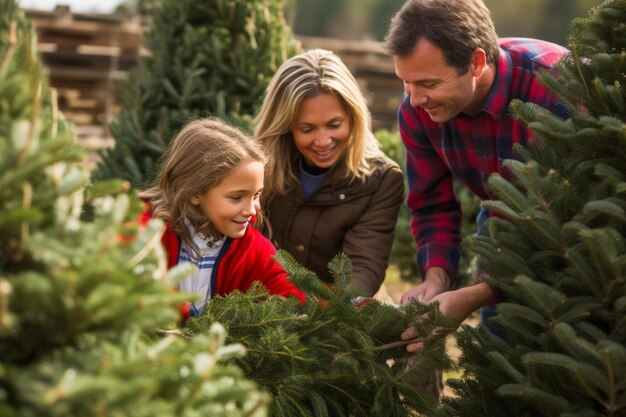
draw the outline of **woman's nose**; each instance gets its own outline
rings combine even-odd
[[[325,130],[322,130],[318,136],[315,140],[315,144],[320,147],[324,147],[328,145],[332,142],[332,138],[331,133]]]

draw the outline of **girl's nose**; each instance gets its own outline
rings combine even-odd
[[[244,214],[253,216],[257,214],[257,213],[260,209],[260,207],[258,199],[253,198],[245,208],[245,210]]]

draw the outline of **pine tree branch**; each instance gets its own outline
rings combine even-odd
[[[321,323],[320,324],[305,332],[301,332],[300,338],[302,338],[309,335],[309,334],[313,333],[326,326],[337,321],[337,318],[331,318],[331,319]]]
[[[268,394],[263,394],[262,396],[250,410],[246,413],[244,417],[251,417],[257,414],[258,410],[269,403],[271,399]]]
[[[248,353],[255,353],[260,355],[264,357],[269,355],[278,357],[280,356],[284,356],[289,359],[295,359],[302,362],[313,362],[313,359],[302,356],[296,356],[292,351],[283,352],[275,350],[258,349],[247,346],[244,344]],[[237,341],[238,343],[242,343],[241,341]]]
[[[341,393],[348,398],[355,404],[363,404],[363,402],[358,400],[358,399],[353,396],[347,391],[334,384],[333,384],[326,382],[321,382],[322,385],[325,385]]]
[[[445,328],[440,328],[435,331],[430,335],[426,337],[419,337],[411,339],[406,340],[402,340],[381,345],[374,347],[374,351],[381,351],[388,350],[404,346],[415,343],[425,343],[434,341],[446,336],[457,328],[447,327]]]
[[[234,325],[229,325],[229,329],[234,333],[235,330],[241,330],[250,328],[267,327],[271,325],[278,325],[285,322],[289,323],[297,320],[308,320],[307,316],[302,316],[298,317],[294,316],[287,317],[281,317],[268,320],[264,320],[256,322],[252,322],[245,324],[241,323]]]
[[[185,338],[188,338],[189,336],[185,334],[185,333],[178,329],[159,329],[155,332],[158,334],[167,335],[173,335]]]
[[[17,41],[17,21],[11,21],[9,28],[9,35],[7,41],[7,48],[5,51],[5,53],[0,62],[0,77],[4,77],[5,72],[13,55]]]

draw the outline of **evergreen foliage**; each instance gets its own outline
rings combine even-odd
[[[267,394],[260,393],[252,382],[242,377],[241,370],[223,362],[244,352],[240,345],[224,345],[224,329],[215,324],[205,335],[186,340],[170,335],[154,335],[155,329],[175,326],[179,319],[178,304],[183,297],[173,293],[167,280],[187,276],[188,268],[182,267],[168,275],[160,243],[163,224],[155,221],[141,232],[123,225],[126,218],[137,210],[121,181],[103,182],[96,187],[89,186],[89,173],[82,167],[82,150],[76,143],[72,128],[57,111],[53,91],[48,87],[47,76],[37,55],[34,31],[12,0],[0,0],[0,400],[0,415],[4,417],[141,416],[264,416]],[[87,222],[80,217],[86,202],[92,205],[93,221]]]
[[[422,339],[436,328],[450,326],[434,305],[410,304],[401,309],[374,301],[357,302],[354,293],[346,288],[350,279],[351,263],[345,255],[338,255],[328,266],[336,280],[332,289],[321,282],[315,275],[298,264],[288,253],[281,250],[276,257],[289,273],[294,283],[309,295],[306,304],[302,307],[297,300],[269,296],[260,286],[244,295],[237,292],[223,298],[214,298],[207,306],[203,316],[188,321],[185,330],[188,334],[202,334],[216,322],[223,323],[228,332],[228,342],[243,344],[249,353],[236,361],[247,376],[273,395],[269,415],[279,417],[324,416],[385,417],[410,415],[417,411],[423,413],[433,409],[437,402],[426,393],[409,382],[411,375],[424,375],[433,367],[449,368],[450,362],[443,352],[444,340],[440,339],[423,350],[412,367],[407,367],[406,342],[400,341],[399,333],[411,326],[416,326]]]
[[[542,80],[572,108],[571,118],[563,120],[537,106],[516,102],[513,107],[516,114],[530,126],[537,139],[523,153],[524,161],[507,161],[506,166],[514,173],[514,183],[495,175],[490,178],[490,186],[501,201],[483,203],[503,216],[488,221],[489,236],[470,238],[469,243],[476,253],[487,280],[501,290],[505,301],[498,306],[496,321],[506,331],[506,342],[481,329],[464,328],[458,339],[463,351],[462,365],[467,371],[464,378],[451,384],[460,397],[446,400],[440,415],[489,416],[622,416],[626,415],[626,123],[626,2],[622,0],[607,0],[583,18],[573,20],[569,41],[570,55],[559,62],[559,76],[543,73]]]
[[[150,7],[151,26],[145,36],[145,44],[151,55],[142,58],[138,67],[122,85],[122,103],[119,116],[111,125],[111,131],[116,141],[114,149],[102,153],[102,161],[94,174],[95,178],[124,178],[140,189],[152,183],[161,156],[176,132],[191,118],[210,115],[224,118],[241,127],[249,129],[251,119],[269,81],[281,63],[296,52],[297,45],[282,15],[283,0],[164,0]]]

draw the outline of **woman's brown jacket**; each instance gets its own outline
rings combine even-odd
[[[263,212],[271,227],[271,240],[278,249],[284,249],[291,253],[297,261],[316,273],[324,281],[333,283],[327,265],[337,253],[344,252],[352,261],[352,287],[367,296],[372,296],[378,289],[384,279],[393,240],[396,222],[404,191],[404,180],[402,172],[395,162],[386,157],[380,157],[371,161],[376,167],[372,174],[362,179],[350,180],[341,164],[333,169],[310,198],[305,200],[300,185],[283,195],[270,196],[263,203]],[[298,173],[297,164],[293,170]]]

